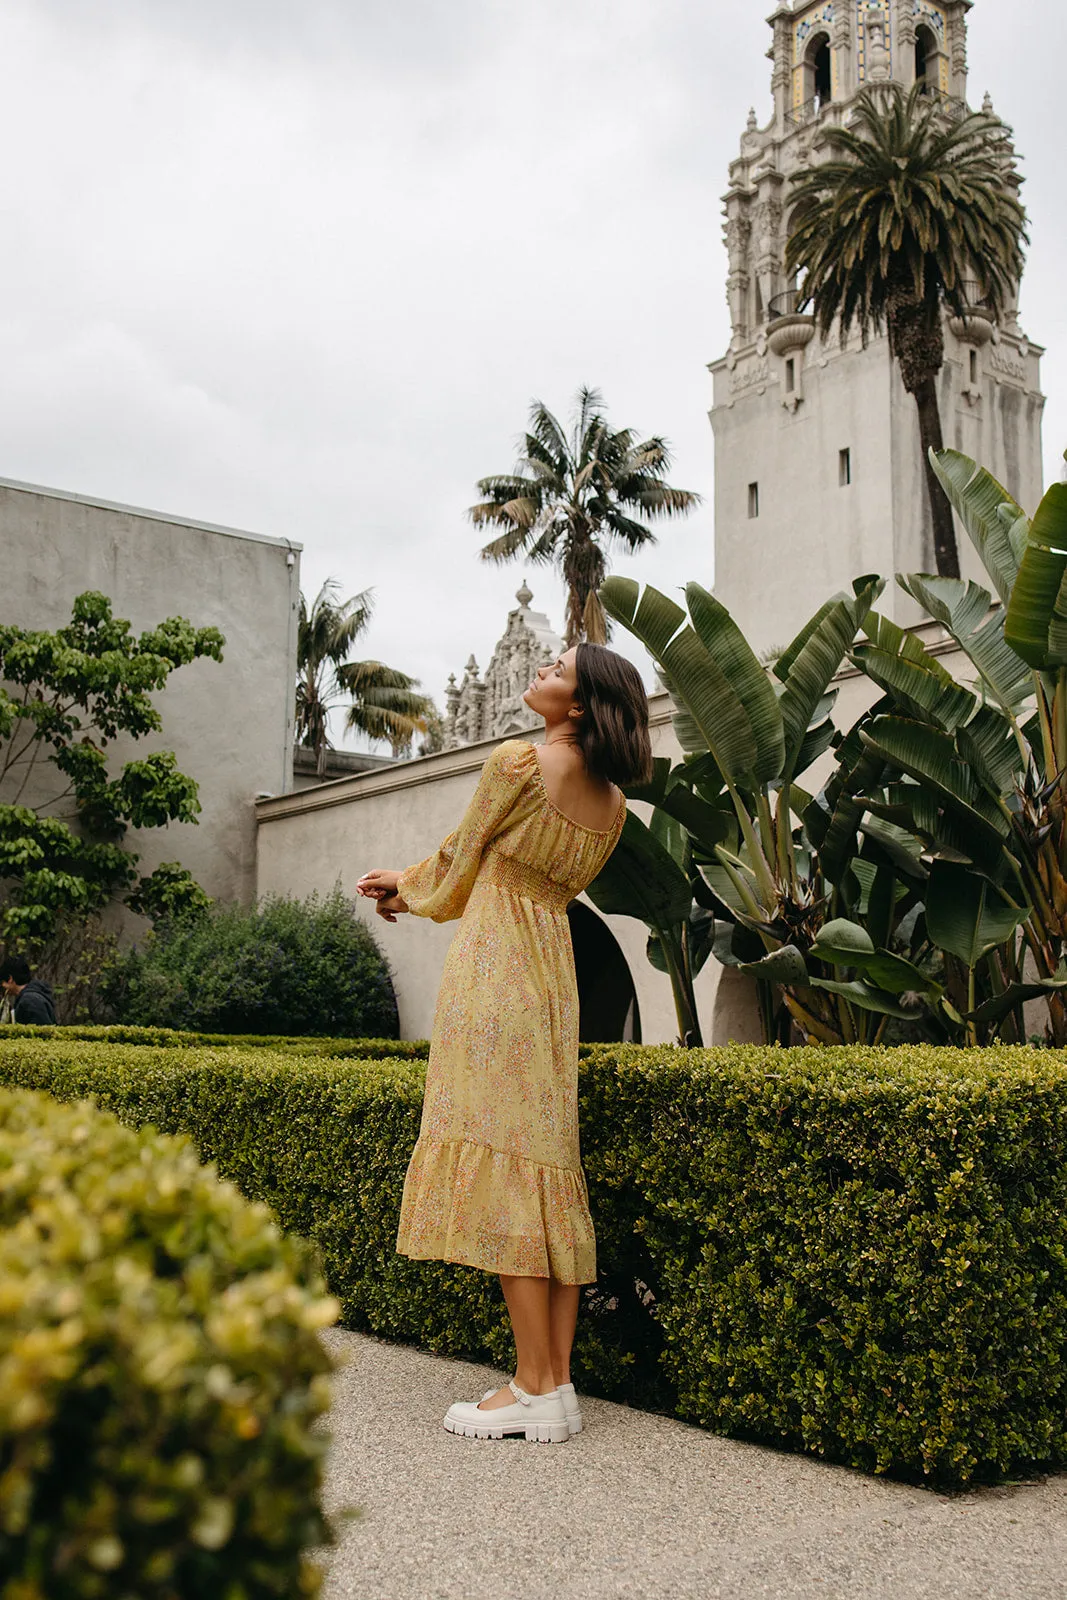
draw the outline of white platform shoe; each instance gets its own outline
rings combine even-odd
[[[562,1400],[570,1434],[574,1436],[583,1430],[582,1416],[573,1382],[559,1385],[558,1392]]]
[[[514,1404],[484,1411],[475,1403],[458,1402],[451,1405],[444,1418],[444,1426],[447,1431],[469,1438],[496,1439],[521,1434],[529,1442],[560,1443],[569,1440],[571,1431],[559,1389],[544,1395],[529,1395],[512,1381],[508,1385],[515,1400]],[[496,1391],[490,1390],[484,1398]]]

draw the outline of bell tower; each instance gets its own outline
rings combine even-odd
[[[784,269],[792,175],[821,160],[825,127],[848,122],[857,93],[872,83],[893,80],[910,89],[918,80],[950,117],[967,111],[966,31],[971,0],[795,0],[771,14],[773,115],[763,127],[751,111],[723,198],[731,336],[727,354],[712,363],[715,458],[715,590],[758,649],[784,644],[829,595],[863,573],[936,570],[915,403],[905,391],[883,334],[863,348],[858,333],[821,340]],[[1042,493],[1039,349],[1023,332],[1013,302],[998,323],[977,303],[966,317],[947,319],[939,399],[944,443],[977,458],[1031,511]],[[879,607],[904,625],[919,620],[916,605],[890,580]],[[957,530],[963,576],[984,577],[965,534]]]

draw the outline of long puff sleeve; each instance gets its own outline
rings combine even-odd
[[[396,889],[412,913],[441,923],[461,917],[473,887],[486,846],[499,833],[512,814],[532,772],[530,763],[537,759],[532,745],[510,740],[499,745],[485,761],[475,793],[457,829],[448,836],[434,854],[401,872]]]

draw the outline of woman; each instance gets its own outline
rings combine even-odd
[[[478,1439],[521,1433],[529,1440],[561,1443],[582,1427],[569,1369],[581,1285],[596,1280],[595,1241],[580,1159],[577,1112],[578,999],[566,905],[598,875],[622,833],[626,807],[619,786],[648,780],[651,770],[647,699],[639,674],[629,661],[603,646],[582,643],[540,670],[522,698],[545,722],[544,744],[509,739],[490,754],[460,827],[428,859],[403,871],[371,871],[359,880],[358,892],[377,899],[377,913],[390,922],[405,911],[439,920],[463,919],[446,957],[432,1036],[421,1130],[406,1177],[397,1248],[412,1258],[454,1261],[499,1274],[515,1338],[517,1361],[514,1380],[476,1403],[456,1403],[443,1419],[446,1430]]]

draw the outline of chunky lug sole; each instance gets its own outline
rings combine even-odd
[[[446,1416],[444,1420],[444,1429],[458,1436],[479,1439],[501,1439],[506,1436],[523,1435],[527,1442],[556,1444],[569,1441],[570,1429],[567,1422],[518,1422],[494,1426],[488,1421],[484,1424],[469,1423]],[[492,1413],[485,1413],[488,1418]]]

